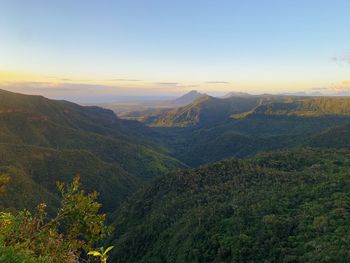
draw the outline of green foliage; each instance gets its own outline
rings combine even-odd
[[[341,125],[327,129],[311,137],[307,144],[314,147],[331,148],[345,148],[350,149],[350,124],[345,124],[347,125]]]
[[[84,107],[64,101],[52,101],[39,96],[26,96],[0,90],[0,176],[0,210],[4,210],[0,217],[0,262],[75,262],[89,251],[91,255],[107,261],[107,253],[120,262],[349,262],[350,204],[349,152],[345,150],[300,149],[261,154],[250,160],[227,160],[195,169],[173,171],[180,167],[197,166],[230,157],[251,157],[260,152],[306,145],[322,148],[350,148],[350,100],[346,98],[309,98],[265,95],[221,99],[204,96],[185,107],[136,115],[146,123],[159,128],[148,128],[137,122],[121,120],[110,111],[95,107]],[[115,244],[115,250],[90,251],[111,231],[104,223],[106,215],[97,213],[101,208],[97,198],[107,212],[113,212],[116,228],[109,242]],[[145,186],[118,209],[128,196],[156,176],[161,176],[149,186]],[[80,189],[80,181],[72,178],[74,174],[80,174],[82,184],[89,194]],[[72,185],[59,184],[57,190],[54,181],[72,181]],[[99,197],[93,189],[102,193]]]
[[[105,251],[103,248],[100,248],[100,251],[92,251],[88,252],[88,256],[89,255],[96,257],[99,257],[101,261],[101,263],[106,263],[108,258],[108,252],[110,252],[113,248],[113,246],[109,246]]]
[[[0,174],[6,173],[11,180],[7,187],[7,191],[0,200],[0,209],[34,209],[37,203],[43,202],[47,203],[50,210],[58,205],[58,195],[54,182],[58,180],[68,182],[72,180],[73,175],[80,173],[83,186],[89,191],[95,189],[101,193],[99,199],[103,204],[106,211],[112,211],[131,193],[155,176],[165,173],[178,167],[185,167],[180,162],[170,156],[165,149],[153,140],[152,132],[142,124],[117,118],[112,111],[94,107],[85,107],[64,101],[53,101],[40,96],[22,95],[0,90]]]
[[[350,234],[350,178],[349,174],[350,164],[350,152],[346,151],[303,149],[298,149],[259,155],[249,161],[227,160],[200,168],[178,172],[158,179],[149,187],[139,193],[119,210],[115,224],[117,230],[109,242],[113,242],[115,248],[112,252],[112,258],[118,262],[339,262],[348,262],[350,258],[349,250]]]
[[[8,176],[4,175],[0,175],[0,193],[4,192],[5,190],[5,186],[9,183],[10,179]]]
[[[252,113],[253,114],[277,115],[290,116],[311,116],[318,117],[316,116],[339,115],[343,115],[350,116],[350,99],[347,97],[288,97],[287,101],[279,102],[272,102],[261,106],[256,108]]]
[[[9,246],[4,245],[2,241],[0,241],[0,262],[5,263],[43,263],[47,262],[45,258],[33,256],[33,252],[22,247],[17,245]]]
[[[46,204],[40,204],[37,208],[34,214],[26,210],[21,211],[15,214],[1,212],[0,217],[0,250],[4,251],[3,262],[16,262],[41,262],[76,262],[82,252],[91,250],[95,244],[105,238],[111,232],[111,228],[105,225],[105,214],[98,214],[101,205],[95,201],[97,196],[96,192],[86,195],[80,188],[79,177],[76,177],[71,185],[67,185],[59,182],[58,187],[62,195],[61,205],[55,217],[51,218],[47,218],[46,208]]]

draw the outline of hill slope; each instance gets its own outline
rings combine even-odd
[[[322,132],[311,137],[307,144],[314,147],[329,148],[345,148],[350,149],[350,124],[345,124],[347,125],[342,125],[332,128],[327,129]]]
[[[150,126],[161,127],[180,127],[203,126],[213,125],[229,119],[230,115],[237,113],[245,112],[257,106],[261,103],[261,98],[257,97],[233,97],[225,99],[220,99],[206,95],[197,99],[192,103],[186,106],[162,113],[157,117],[153,116],[152,122],[146,121]]]
[[[80,173],[85,188],[89,190],[94,189],[99,190],[105,208],[113,210],[119,202],[132,192],[142,183],[157,175],[182,166],[178,161],[168,155],[164,149],[149,139],[152,132],[146,127],[136,122],[120,120],[110,111],[95,107],[84,107],[64,101],[53,101],[40,96],[28,96],[0,90],[0,153],[2,157],[0,161],[0,171],[9,175],[12,179],[5,197],[0,200],[0,207],[28,208],[38,203],[38,198],[46,199],[47,202],[54,202],[55,186],[55,180],[70,181],[75,174]],[[19,193],[20,185],[27,186],[32,189]]]
[[[149,113],[145,112],[144,118],[142,118],[142,112],[138,112],[138,117],[150,126],[161,127],[180,127],[211,126],[223,122],[228,122],[230,118],[242,118],[248,115],[290,116],[307,117],[334,116],[350,116],[350,97],[299,97],[275,95],[243,96],[234,96],[223,98],[216,98],[206,95],[197,99],[188,105],[170,110],[155,112],[148,118]]]
[[[263,95],[262,96],[238,97],[226,99],[220,99],[209,97],[204,97],[185,107],[178,108],[168,112],[161,113],[157,116],[152,116],[147,124],[157,126],[158,131],[164,135],[168,148],[172,150],[176,158],[191,166],[196,166],[230,157],[245,157],[252,156],[259,152],[290,147],[307,144],[309,140],[318,134],[322,134],[326,130],[350,123],[350,98],[340,97],[300,97]],[[326,140],[319,143],[324,145]],[[332,147],[330,142],[327,147]],[[313,147],[318,145],[314,142]]]
[[[248,114],[261,115],[270,115],[291,116],[308,117],[331,116],[337,115],[348,116],[350,115],[350,97],[294,97],[286,96],[284,101],[274,100],[267,102],[269,103],[264,103],[258,107],[247,113],[243,114],[243,116]]]
[[[349,261],[348,246],[350,231],[350,189],[349,160],[350,152],[304,149],[295,150],[261,155],[249,161],[227,160],[197,169],[178,172],[157,180],[148,188],[142,191],[118,212],[115,235],[112,239],[114,244],[113,259],[119,262],[293,262],[345,262]]]

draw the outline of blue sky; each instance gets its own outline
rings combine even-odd
[[[76,89],[84,84],[96,87],[95,94],[155,95],[182,93],[192,88],[213,93],[223,93],[228,91],[269,92],[303,91],[339,87],[349,88],[350,58],[350,1],[280,0],[234,0],[228,1],[190,0],[163,1],[146,0],[104,1],[80,0],[68,1],[0,0],[0,73],[0,80],[8,88],[18,89],[20,84],[29,91],[34,84],[47,92],[51,89],[62,94],[70,92],[68,87],[75,87],[75,94],[84,93],[84,89]],[[60,86],[65,88],[58,92]]]

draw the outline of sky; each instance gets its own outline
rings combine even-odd
[[[153,96],[178,95],[194,89],[211,94],[222,94],[232,91],[240,91],[254,93],[309,92],[318,91],[327,92],[350,91],[350,1],[346,0],[196,0],[116,0],[112,1],[96,0],[0,0],[0,88],[31,94],[39,94],[59,98],[113,96]]]

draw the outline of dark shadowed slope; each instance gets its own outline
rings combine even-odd
[[[348,246],[350,234],[350,173],[350,153],[346,151],[299,149],[262,155],[248,161],[227,160],[197,169],[177,172],[157,180],[148,188],[142,191],[120,210],[117,215],[115,235],[112,239],[114,244],[113,259],[119,262],[150,262],[155,263],[168,262],[349,262]]]

